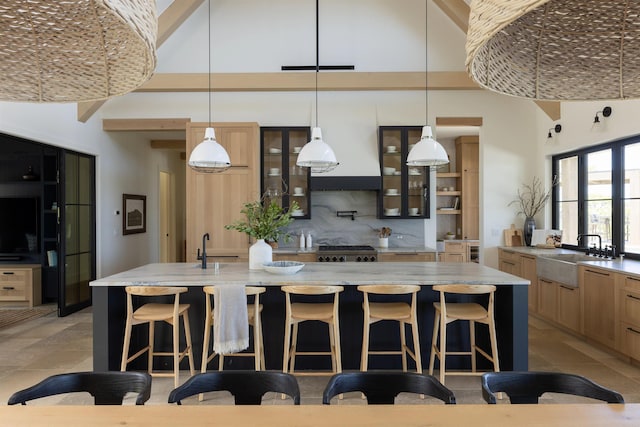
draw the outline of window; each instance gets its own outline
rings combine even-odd
[[[593,236],[588,236],[578,239],[580,235],[597,235],[601,237],[602,248],[615,246],[617,252],[626,254],[631,258],[640,259],[640,176],[640,136],[630,138],[555,156],[553,156],[553,174],[557,176],[559,183],[554,190],[553,199],[553,228],[563,230],[563,247],[576,249],[599,244],[601,240]]]

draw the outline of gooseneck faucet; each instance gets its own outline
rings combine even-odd
[[[598,247],[598,254],[602,256],[602,239],[600,235],[598,234],[579,234],[577,238],[578,244],[582,241],[583,238],[588,237],[597,237],[599,242]],[[588,246],[588,241],[585,246],[587,251],[587,255],[591,254],[590,253],[590,250]]]
[[[206,270],[207,266],[206,244],[205,241],[208,241],[210,236],[209,237],[209,233],[205,233],[202,238],[202,264],[201,268]]]

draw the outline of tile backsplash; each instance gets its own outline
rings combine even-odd
[[[374,191],[318,191],[312,193],[311,206],[311,220],[302,220],[296,219],[286,230],[294,237],[293,241],[286,243],[280,241],[280,247],[297,247],[299,234],[302,229],[306,235],[309,231],[313,239],[314,245],[324,244],[331,245],[365,245],[378,246],[378,235],[377,230],[385,226],[392,229],[392,233],[389,239],[389,247],[424,247],[424,220],[416,219],[376,219],[377,193]],[[350,216],[344,217],[337,217],[337,211],[356,211],[353,221]]]

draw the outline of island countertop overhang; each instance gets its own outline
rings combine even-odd
[[[217,275],[212,265],[206,269],[202,269],[199,263],[155,263],[145,265],[90,282],[91,287],[109,287],[128,286],[133,284],[167,286],[201,286],[221,284],[231,284],[261,286],[279,286],[287,284],[315,284],[351,286],[377,284],[404,284],[431,285],[457,283],[468,284],[519,285],[526,286],[530,284],[528,280],[488,267],[473,263],[409,262],[386,263],[366,263],[348,262],[344,263],[306,263],[303,269],[292,275],[275,275],[262,270],[249,270],[247,263],[220,263]]]

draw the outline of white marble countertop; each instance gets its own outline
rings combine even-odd
[[[202,270],[199,263],[158,263],[145,265],[90,282],[90,286],[126,286],[134,284],[180,286],[197,286],[221,284],[233,284],[263,286],[279,286],[287,284],[313,284],[354,286],[364,284],[406,284],[429,285],[454,283],[508,285],[529,285],[528,280],[488,267],[473,263],[414,262],[370,263],[348,262],[344,263],[306,263],[303,269],[292,275],[275,275],[262,270],[249,270],[247,263],[219,263],[219,273],[215,274],[213,262],[209,264],[209,268]]]
[[[606,259],[593,257],[593,260],[585,261],[578,261],[577,265],[589,265],[614,272],[627,274],[640,275],[640,261],[626,259],[622,260],[620,258],[612,259]],[[581,251],[577,251],[559,248],[555,249],[545,249],[533,247],[501,247],[501,249],[508,250],[524,254],[540,257],[557,254],[569,254],[582,253]]]

